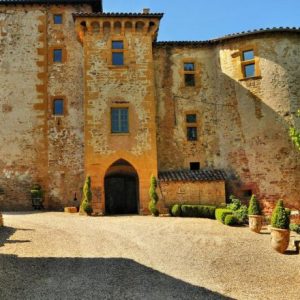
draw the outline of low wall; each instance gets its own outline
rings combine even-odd
[[[193,182],[175,181],[171,182],[160,182],[159,184],[160,198],[165,207],[170,207],[174,204],[197,204],[220,205],[225,204],[226,200],[225,191],[225,181],[197,181]]]

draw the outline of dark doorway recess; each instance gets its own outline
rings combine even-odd
[[[138,214],[138,204],[139,200],[138,193],[138,185],[139,185],[137,172],[136,171],[131,164],[124,160],[118,160],[107,170],[105,178],[105,210],[106,214],[118,214],[116,215],[124,214]]]

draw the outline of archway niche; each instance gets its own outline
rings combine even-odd
[[[131,214],[137,214],[139,206],[139,180],[138,175],[134,167],[130,163],[123,159],[119,159],[108,168],[105,175],[105,213],[110,215]]]

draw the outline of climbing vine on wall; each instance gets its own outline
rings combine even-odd
[[[298,130],[293,126],[291,126],[289,130],[289,134],[292,140],[292,141],[299,151],[300,151],[300,131]],[[297,113],[297,117],[300,118],[300,108]]]

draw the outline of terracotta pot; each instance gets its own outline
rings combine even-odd
[[[263,220],[263,216],[261,215],[248,215],[249,219],[249,227],[251,231],[258,233],[260,233],[262,226]]]
[[[287,229],[280,229],[272,227],[271,230],[271,244],[274,250],[275,250],[278,252],[283,254],[286,250],[288,248],[290,236],[290,231]]]

